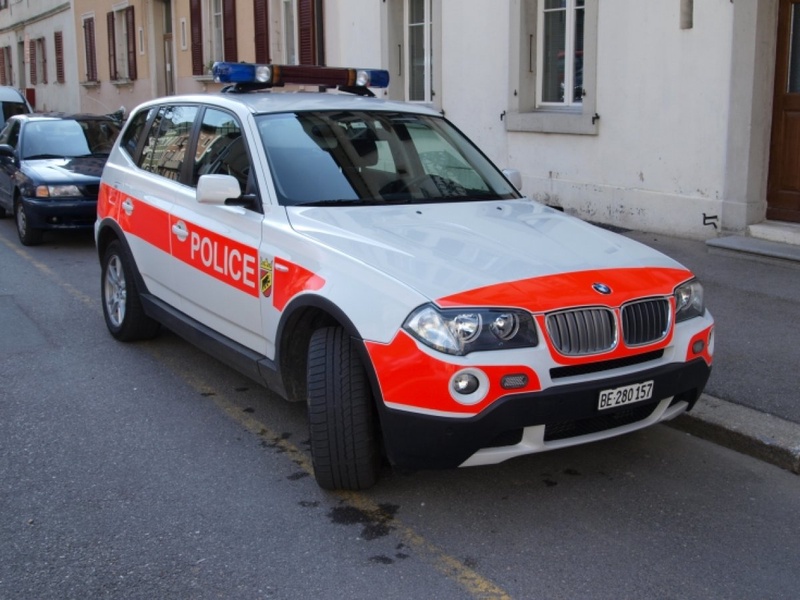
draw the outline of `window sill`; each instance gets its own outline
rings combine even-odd
[[[581,135],[597,135],[599,127],[599,116],[594,116],[575,111],[555,110],[541,110],[533,112],[511,112],[507,114],[505,121],[507,131],[547,133],[557,133]]]
[[[118,87],[131,86],[133,85],[133,81],[129,79],[119,79],[117,80],[111,80],[110,83],[115,86]]]
[[[91,81],[84,81],[80,82],[80,85],[85,88],[95,88],[100,86],[101,82],[98,80],[93,80]]]

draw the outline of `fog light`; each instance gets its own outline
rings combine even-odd
[[[467,395],[474,393],[479,387],[480,383],[477,377],[473,374],[469,372],[461,372],[454,377],[452,383],[454,391],[458,393],[458,394]]]
[[[696,354],[701,354],[703,351],[705,347],[705,342],[702,340],[698,340],[693,343],[692,347],[692,351]]]
[[[489,380],[486,374],[479,369],[473,368],[467,368],[455,373],[450,379],[449,386],[451,398],[460,404],[465,405],[473,405],[482,401],[486,396],[489,390]]]

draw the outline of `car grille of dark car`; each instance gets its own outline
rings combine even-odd
[[[585,308],[562,311],[547,315],[546,320],[548,334],[555,347],[561,354],[569,356],[582,356],[600,353],[611,349],[616,345],[618,337],[617,324],[613,311],[606,308]],[[670,306],[668,300],[663,298],[638,301],[622,306],[621,317],[623,338],[627,346],[638,346],[661,340],[667,335],[670,324]]]
[[[544,441],[550,441],[561,440],[590,434],[608,430],[638,422],[647,418],[653,413],[655,406],[652,402],[646,405],[629,408],[613,413],[605,414],[581,420],[556,423],[546,425],[545,430]]]
[[[660,340],[666,336],[670,326],[670,305],[666,299],[652,299],[632,303],[622,306],[622,324],[625,344],[629,346],[641,345]]]
[[[99,184],[92,184],[88,185],[84,185],[80,187],[83,196],[87,198],[97,198],[99,194]]]

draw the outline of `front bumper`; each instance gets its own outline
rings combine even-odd
[[[381,422],[385,446],[390,462],[396,466],[414,469],[433,469],[496,463],[515,456],[558,448],[621,434],[670,418],[692,407],[702,391],[710,375],[711,367],[705,360],[699,358],[686,363],[673,363],[642,371],[597,381],[552,387],[540,392],[509,395],[499,399],[479,415],[464,419],[440,417],[381,407]],[[598,410],[599,391],[651,380],[655,381],[652,400],[625,405],[614,409]]]
[[[23,197],[21,201],[25,208],[28,225],[31,229],[88,229],[92,228],[97,217],[97,199],[79,199],[74,198],[44,199]]]

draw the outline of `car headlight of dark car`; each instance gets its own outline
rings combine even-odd
[[[674,294],[676,305],[676,322],[684,321],[704,314],[705,310],[704,299],[704,292],[702,284],[697,279],[692,279],[680,285],[675,289]]]
[[[430,304],[417,308],[406,320],[403,327],[413,336],[428,346],[444,353],[455,355],[464,355],[477,351],[532,347],[537,345],[538,337],[533,319],[529,312],[516,309],[475,308],[442,309]]]
[[[72,197],[81,196],[81,192],[77,186],[69,184],[64,184],[62,185],[38,185],[35,189],[35,196],[40,198],[55,197]]]

